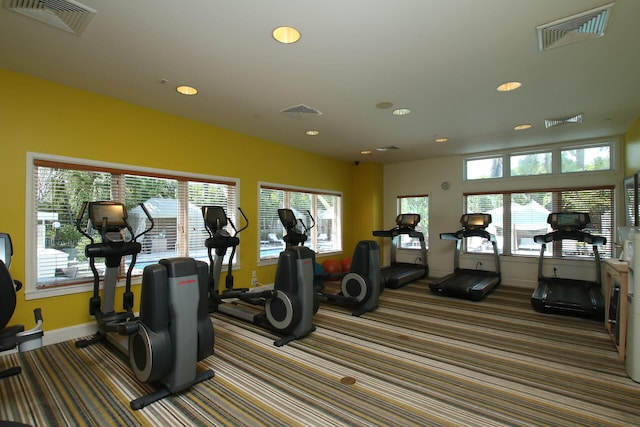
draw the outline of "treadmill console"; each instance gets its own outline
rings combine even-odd
[[[396,218],[396,223],[398,227],[403,228],[408,228],[415,229],[419,223],[421,218],[419,214],[399,214]]]
[[[546,222],[555,230],[567,230],[565,231],[582,230],[589,224],[590,220],[588,213],[550,213]]]
[[[483,229],[487,227],[492,221],[491,214],[483,213],[473,213],[471,214],[463,214],[460,220],[462,227],[469,230],[479,229]]]

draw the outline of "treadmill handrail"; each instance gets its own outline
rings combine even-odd
[[[601,262],[600,258],[597,244],[593,244],[592,249],[594,253],[594,258],[596,270],[596,277],[593,283],[601,287]],[[538,282],[548,279],[550,278],[545,277],[543,273],[544,254],[546,250],[546,243],[535,241],[538,243],[542,243],[540,251],[538,266]],[[603,236],[603,238],[606,243],[606,240]],[[601,237],[600,235],[595,237]],[[535,236],[538,237],[543,237],[541,236]]]
[[[534,236],[534,242],[539,243],[548,243],[553,241],[570,240],[587,243],[596,246],[601,246],[605,245],[607,240],[604,236],[595,236],[587,232],[576,230],[555,230],[544,235],[538,235]]]
[[[401,228],[395,228],[388,230],[377,230],[373,231],[373,236],[380,237],[395,237],[401,235],[408,235],[414,238],[420,238],[424,239],[424,235],[423,233],[412,228],[406,227]]]
[[[454,232],[455,233],[448,232],[450,233],[441,233],[440,235],[440,239],[443,240],[451,240],[456,241],[462,239]]]
[[[486,239],[491,243],[494,257],[495,269],[496,274],[500,276],[500,263],[496,237],[484,228],[480,228],[468,229],[464,228],[452,233],[440,233],[440,240],[449,240],[456,241],[456,246],[454,252],[454,272],[459,270],[459,253],[460,255],[462,241],[466,238],[473,237],[480,237]]]

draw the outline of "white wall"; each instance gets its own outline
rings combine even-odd
[[[506,179],[463,181],[463,172],[464,156],[447,157],[421,160],[385,165],[384,170],[384,229],[390,229],[395,225],[396,209],[396,197],[403,196],[429,194],[429,242],[428,261],[431,277],[439,277],[452,272],[454,242],[439,240],[440,233],[451,232],[460,229],[459,219],[463,212],[463,194],[467,192],[535,189],[536,190],[572,187],[604,185],[616,185],[616,217],[618,225],[622,223],[622,202],[623,164],[621,160],[621,149],[616,145],[613,155],[614,170],[610,172],[594,172],[587,174],[569,174],[540,177],[522,177]],[[531,257],[500,256],[502,283],[509,285],[533,288],[537,285],[538,254]],[[578,279],[595,280],[595,264],[568,260],[545,260],[545,275],[551,276],[555,265],[558,277],[572,277]],[[482,269],[493,269],[492,255],[463,255],[460,259],[461,268],[475,268],[477,261],[483,262]],[[383,247],[385,266],[389,263],[390,243],[384,240]],[[414,255],[404,256],[399,250],[398,261],[413,262]],[[449,185],[448,190],[444,190],[441,185],[446,181]],[[618,146],[621,142],[616,138]]]

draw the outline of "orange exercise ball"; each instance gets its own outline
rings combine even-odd
[[[351,258],[347,257],[345,258],[344,258],[340,261],[341,265],[342,272],[349,272],[351,267]]]
[[[339,274],[343,271],[342,270],[340,262],[334,259],[327,259],[322,263],[322,267],[325,273],[326,274],[330,276]]]

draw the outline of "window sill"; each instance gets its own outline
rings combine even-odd
[[[35,300],[45,298],[61,296],[82,293],[93,291],[93,283],[83,283],[85,284],[67,285],[52,287],[46,287],[34,289],[25,289],[25,300]],[[137,276],[132,278],[132,286],[140,284],[142,276]],[[121,287],[125,286],[125,280],[123,279],[118,281],[117,287]],[[102,283],[101,288],[102,290]]]

